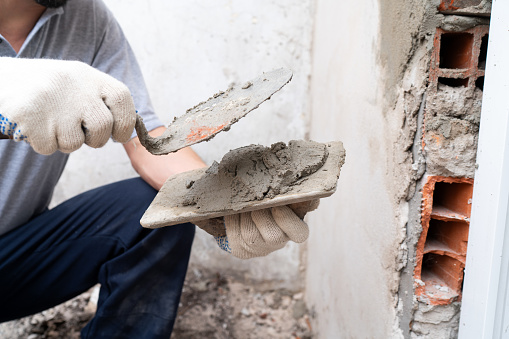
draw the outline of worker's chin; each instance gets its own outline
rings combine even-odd
[[[66,4],[67,0],[33,0],[37,3],[43,6],[50,8],[57,8],[62,6]]]

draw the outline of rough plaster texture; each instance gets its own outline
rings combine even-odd
[[[412,152],[412,161],[413,180],[408,188],[406,199],[408,200],[408,219],[406,227],[406,239],[401,245],[402,249],[398,269],[401,269],[397,314],[399,319],[399,326],[405,338],[410,337],[410,326],[413,320],[414,304],[415,299],[413,290],[414,282],[413,276],[415,263],[415,247],[422,231],[420,224],[420,216],[422,196],[420,190],[422,185],[421,178],[425,171],[425,160],[422,151],[421,143],[426,92],[423,93],[426,84],[424,75],[429,64],[429,54],[422,44],[416,48],[402,83],[406,89],[397,102],[409,108],[406,112],[407,121],[405,125],[412,126],[410,130],[414,133],[414,141],[412,145],[406,144]]]
[[[418,303],[414,316],[410,338],[415,339],[435,339],[442,338],[446,339],[453,338],[457,338],[459,325],[460,311],[461,304],[458,301],[449,305],[435,306],[427,305],[422,303]]]
[[[399,88],[398,84],[402,79],[405,71],[409,65],[412,50],[414,49],[419,30],[426,13],[423,5],[418,2],[410,1],[403,6],[401,6],[399,1],[389,0],[379,1],[380,13],[379,40],[377,54],[382,67],[387,75],[384,80],[386,92],[383,96],[387,99],[386,104],[393,105],[396,101]]]
[[[455,1],[457,2],[452,1],[442,0],[439,7],[440,12],[446,14],[451,14],[471,16],[473,15],[480,16],[490,16],[492,4],[492,0],[485,0]]]
[[[292,81],[269,101],[236,124],[229,132],[220,134],[211,141],[197,145],[195,149],[208,164],[218,160],[231,149],[251,144],[266,144],[304,138],[309,107],[307,92],[309,85],[313,0],[264,0],[253,2],[240,0],[192,1],[179,2],[159,0],[136,1],[132,0],[104,0],[120,22],[139,60],[157,113],[167,125],[173,118],[231,84],[253,78],[264,71],[284,67],[292,69],[295,75]],[[290,244],[283,250],[263,258],[244,261],[233,258],[220,250],[208,234],[198,230],[192,254],[192,264],[230,273],[250,279],[271,281],[270,287],[278,284],[292,289],[301,288],[302,281],[299,277],[302,245]],[[85,147],[72,155],[55,194],[54,204],[90,188],[135,175],[121,145],[110,143],[103,149],[95,150]]]
[[[437,93],[429,93],[426,105],[425,122],[425,143],[427,174],[436,175],[473,178],[474,174],[482,99],[482,92],[479,88],[451,87],[439,84]]]

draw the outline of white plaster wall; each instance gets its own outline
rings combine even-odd
[[[399,239],[402,226],[396,222],[396,214],[387,179],[389,155],[387,148],[388,135],[397,131],[387,131],[391,118],[383,110],[383,87],[380,67],[377,58],[379,22],[378,0],[357,1],[353,7],[341,1],[329,0],[318,0],[316,7],[311,86],[312,108],[311,139],[324,142],[332,140],[342,140],[346,150],[346,162],[342,169],[337,192],[329,198],[322,200],[320,208],[309,216],[311,231],[308,247],[306,282],[306,297],[309,307],[314,311],[313,328],[318,338],[397,338],[400,330],[392,331],[396,320],[394,298],[392,293],[398,276],[395,272],[395,239]]]
[[[282,91],[238,123],[228,132],[218,136],[210,142],[199,145],[194,148],[207,163],[220,159],[230,149],[254,143],[269,145],[273,142],[304,138],[309,107],[308,96],[313,9],[313,0],[207,0],[168,1],[164,0],[104,0],[118,19],[138,58],[157,113],[165,124],[191,107],[232,83],[244,82],[266,71],[281,67],[291,68],[294,72],[294,78]],[[237,260],[220,251],[210,237],[200,230],[197,234],[193,251],[192,262],[220,271],[234,272],[256,279],[276,280],[288,287],[298,287],[299,247],[291,244],[285,249],[266,258],[247,261]],[[105,148],[96,150],[85,147],[71,155],[68,165],[55,193],[54,204],[90,188],[136,175],[133,171],[121,145],[110,143]]]

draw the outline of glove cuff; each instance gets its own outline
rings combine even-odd
[[[229,244],[228,237],[226,236],[216,236],[215,239],[219,247],[223,250],[229,253],[232,253],[232,251]]]

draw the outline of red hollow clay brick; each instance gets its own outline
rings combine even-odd
[[[419,299],[432,305],[447,304],[461,299],[461,289],[465,264],[473,187],[473,179],[463,178],[454,178],[438,176],[429,176],[423,188],[423,199],[421,220],[422,232],[417,244],[416,253],[416,265],[414,273],[415,287],[415,292]]]
[[[476,86],[482,88],[479,84],[479,79],[484,77],[487,46],[487,37],[489,30],[489,26],[485,25],[480,25],[464,31],[458,32],[446,31],[440,28],[437,29],[434,39],[434,46],[431,59],[430,72],[429,78],[430,82],[430,89],[436,91],[439,83],[455,87],[463,86],[472,88]]]

